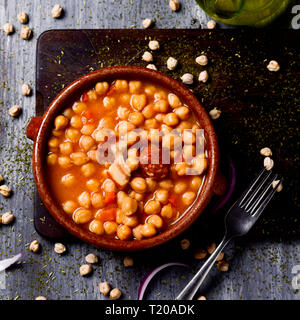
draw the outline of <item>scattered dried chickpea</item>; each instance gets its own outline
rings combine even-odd
[[[79,271],[80,271],[80,275],[83,276],[85,276],[91,273],[92,271],[92,267],[90,265],[86,264],[82,265],[81,264]]]
[[[198,81],[205,83],[206,83],[209,77],[208,73],[205,69],[204,71],[200,72],[198,79]]]
[[[13,32],[14,34],[14,27],[13,25],[9,23],[5,23],[3,27],[4,32],[8,35],[12,34]]]
[[[47,300],[47,298],[43,296],[39,296],[34,299],[36,300]]]
[[[142,57],[143,60],[147,62],[151,62],[153,61],[153,57],[152,53],[148,52],[150,51],[145,51]]]
[[[12,192],[10,187],[6,185],[2,185],[1,187],[0,185],[0,194],[1,194],[5,197],[9,197],[11,195],[11,191]]]
[[[108,283],[109,282],[104,281],[106,282],[101,282],[99,285],[99,289],[100,293],[101,293],[106,296],[107,296],[110,291],[111,288],[110,287]]]
[[[25,96],[29,96],[31,93],[31,89],[29,85],[27,84],[23,84],[21,88],[22,95]]]
[[[205,296],[200,296],[196,299],[199,300],[207,300]]]
[[[209,20],[207,23],[207,28],[210,29],[215,29],[216,27],[216,22],[213,20]]]
[[[180,2],[177,0],[170,0],[169,2],[169,6],[172,11],[174,11],[174,12],[179,10],[180,8]]]
[[[280,66],[277,61],[273,60],[271,60],[267,66],[267,69],[272,72],[278,72],[280,70]]]
[[[59,254],[62,254],[66,252],[66,246],[61,243],[55,243],[54,247],[54,251]]]
[[[4,179],[0,174],[0,181],[1,183]]]
[[[148,18],[147,18],[142,21],[142,25],[144,29],[147,29],[151,27],[153,23],[152,19]]]
[[[28,21],[28,17],[27,13],[23,12],[22,12],[18,14],[17,17],[20,23],[22,24],[26,24]]]
[[[178,60],[172,57],[169,57],[167,61],[167,67],[169,70],[173,70],[177,67],[178,63]]]
[[[123,261],[124,266],[127,267],[132,267],[134,265],[134,261],[133,260],[130,256],[126,256]]]
[[[186,250],[189,249],[190,245],[190,241],[187,239],[182,239],[180,243],[182,250]]]
[[[217,263],[217,267],[220,271],[224,272],[227,272],[229,269],[229,263],[225,261],[220,261]]]
[[[63,9],[62,8],[59,4],[55,4],[52,9],[51,11],[51,15],[53,18],[57,18],[61,17]]]
[[[209,245],[207,245],[206,249],[209,254],[211,254],[215,251],[216,247],[216,243],[214,242],[210,243]]]
[[[264,168],[265,166],[266,170],[270,170],[272,169],[274,165],[274,161],[269,157],[265,157],[264,160]]]
[[[118,288],[115,288],[111,290],[110,294],[109,298],[110,296],[110,299],[115,300],[119,299],[121,297],[122,293]]]
[[[278,186],[278,184],[280,180],[275,180],[274,182],[273,180],[272,187],[275,188],[277,187],[276,191],[279,192],[281,192],[283,188],[283,186],[281,182]]]
[[[215,120],[219,118],[221,114],[221,111],[216,109],[212,109],[209,113],[209,114],[211,118],[211,119]]]
[[[29,248],[30,251],[34,253],[37,253],[39,251],[40,247],[40,245],[38,241],[36,240],[35,240],[31,242]]]
[[[1,218],[2,218],[1,221],[2,219],[2,224],[7,225],[13,222],[15,217],[14,216],[11,211],[4,213]]]
[[[146,68],[157,71],[157,67],[153,64],[148,64],[146,67]]]
[[[198,260],[199,259],[204,259],[207,255],[207,251],[204,249],[200,249],[194,252],[194,258]]]
[[[32,34],[32,29],[27,26],[25,26],[21,29],[20,33],[20,37],[25,40],[29,40]]]
[[[217,263],[219,261],[222,261],[224,258],[224,252],[220,252],[216,259]]]
[[[159,42],[156,40],[151,40],[148,45],[150,49],[154,51],[159,49],[160,47]]]
[[[201,55],[197,57],[196,56],[196,60],[195,58],[196,63],[202,66],[206,66],[208,63],[208,59],[206,55]]]
[[[9,110],[9,112],[8,110],[10,116],[15,117],[19,116],[21,112],[21,107],[19,105],[16,105],[12,106]]]
[[[189,73],[185,73],[181,78],[182,82],[185,84],[193,84],[193,75]]]
[[[264,148],[263,148],[260,150],[260,154],[266,157],[268,157],[272,156],[272,152],[270,148],[266,147]]]
[[[91,253],[89,254],[85,257],[85,260],[87,263],[94,264],[98,263],[98,257],[94,254]]]

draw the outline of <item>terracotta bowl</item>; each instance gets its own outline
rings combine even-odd
[[[100,247],[114,250],[127,251],[132,251],[145,249],[160,245],[172,239],[177,236],[189,227],[201,214],[209,202],[214,192],[214,187],[216,184],[217,174],[219,163],[219,152],[216,134],[210,119],[207,113],[201,104],[191,92],[188,88],[172,78],[159,72],[144,68],[131,66],[121,66],[117,67],[104,68],[88,74],[76,80],[63,90],[52,102],[42,117],[34,117],[31,121],[27,129],[27,137],[34,140],[33,157],[33,171],[37,188],[40,196],[43,202],[55,220],[72,234],[84,241]],[[172,225],[165,231],[149,239],[126,241],[111,239],[101,236],[96,235],[76,224],[64,213],[62,209],[56,202],[51,194],[47,181],[45,173],[46,165],[47,143],[55,117],[64,109],[71,104],[86,90],[92,87],[99,81],[112,81],[117,79],[133,79],[148,80],[163,86],[179,96],[182,101],[192,109],[205,133],[207,144],[209,167],[206,176],[204,184],[197,198],[192,206],[177,222]]]

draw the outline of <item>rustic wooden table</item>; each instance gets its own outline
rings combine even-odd
[[[132,255],[136,264],[130,268],[124,268],[123,263],[124,254],[106,251],[78,241],[67,242],[68,253],[59,257],[53,250],[53,244],[36,234],[33,224],[33,204],[34,184],[31,168],[32,143],[26,139],[25,134],[28,121],[35,113],[35,93],[29,97],[23,97],[20,92],[21,84],[28,83],[35,88],[35,58],[37,37],[44,31],[51,29],[61,29],[140,28],[142,20],[147,17],[156,19],[155,28],[193,28],[206,27],[207,17],[192,0],[184,0],[182,9],[177,13],[171,13],[166,0],[86,0],[66,0],[61,3],[66,12],[61,19],[53,19],[50,15],[51,8],[57,2],[50,0],[34,0],[14,1],[0,0],[0,25],[10,21],[17,29],[14,35],[7,37],[1,29],[0,36],[0,173],[13,190],[13,196],[8,199],[0,198],[0,212],[12,210],[16,217],[14,224],[9,226],[0,226],[0,260],[23,251],[22,264],[8,270],[5,275],[5,283],[0,286],[0,299],[33,299],[40,294],[50,299],[103,299],[98,290],[99,281],[105,280],[122,290],[124,299],[136,299],[138,286],[142,278],[154,267],[162,263],[176,260],[192,262],[194,270],[203,262],[192,261],[187,253],[182,254],[179,243],[182,236],[171,244],[179,249],[168,252],[168,246]],[[293,267],[300,264],[299,236],[282,240],[279,236],[268,240],[251,240],[233,244],[226,250],[226,255],[230,262],[230,271],[222,274],[215,269],[203,292],[209,299],[300,299],[300,292],[292,287]],[[164,272],[153,283],[147,296],[150,299],[173,299],[191,275],[185,270],[177,269]],[[82,278],[79,274],[79,267],[84,261],[85,254],[96,253],[101,260],[89,278]],[[29,41],[24,41],[18,36],[21,26],[17,19],[17,14],[23,10],[29,14],[29,25],[33,30],[33,38]],[[12,119],[6,111],[12,104],[21,104],[23,111],[19,119]],[[42,245],[40,254],[34,254],[26,249],[33,239],[37,239]]]

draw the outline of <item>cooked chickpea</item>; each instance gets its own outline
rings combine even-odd
[[[177,107],[181,106],[181,102],[177,95],[176,95],[172,93],[168,94],[168,99],[169,105],[173,108],[179,108]]]
[[[180,107],[179,107],[174,110],[174,111],[178,117],[182,120],[185,120],[189,118],[190,114],[190,112],[188,108],[184,106]]]
[[[58,157],[58,163],[62,168],[66,169],[71,167],[72,165],[71,159],[67,156],[60,156],[62,157]]]
[[[86,182],[86,186],[90,191],[95,192],[99,190],[100,185],[100,181],[99,181],[95,179],[91,179]]]
[[[154,95],[156,91],[156,90],[155,86],[151,85],[147,85],[149,86],[146,86],[144,91],[145,91],[146,94],[150,96],[154,96]]]
[[[114,84],[117,91],[124,92],[126,92],[128,89],[128,82],[125,80],[116,80],[115,84]]]
[[[183,132],[183,130],[188,129],[192,129],[192,125],[193,126],[191,122],[184,120],[185,121],[181,121],[179,125],[175,128],[180,132]]]
[[[80,132],[84,135],[92,135],[93,131],[94,133],[95,127],[93,124],[86,124],[84,125],[83,126]]]
[[[201,174],[206,170],[208,166],[208,162],[206,158],[198,156],[197,157],[193,159],[193,168],[197,174]]]
[[[177,172],[178,175],[181,176],[185,175],[187,172],[187,171],[189,168],[188,164],[185,162],[180,162],[182,163],[177,163],[175,166],[175,168]]]
[[[142,94],[138,95],[133,95],[131,101],[132,107],[137,110],[140,111],[146,106],[147,102],[147,98],[145,94]]]
[[[142,236],[147,237],[151,237],[155,235],[156,234],[156,230],[154,225],[149,223],[147,223],[143,225],[142,226],[140,230],[140,231],[142,235]]]
[[[120,207],[122,211],[123,212],[127,215],[131,215],[135,213],[137,211],[138,205],[136,200],[131,198],[126,195],[126,196],[122,201]]]
[[[75,152],[70,155],[70,157],[71,159],[75,165],[81,166],[89,161],[89,157],[83,152]]]
[[[121,207],[124,200],[124,199],[128,197],[126,193],[123,191],[119,191],[117,194],[117,203],[119,207]]]
[[[104,207],[105,205],[104,199],[101,193],[95,192],[93,192],[91,196],[91,203],[94,208],[99,209]]]
[[[56,137],[59,137],[63,135],[65,133],[63,131],[54,129],[52,131],[52,135]]]
[[[128,157],[127,161],[126,159],[126,164],[129,168],[132,171],[136,170],[137,168],[138,170],[139,164],[138,158],[137,160],[135,157]]]
[[[103,225],[104,229],[106,234],[111,235],[115,234],[117,232],[118,224],[116,222],[110,221],[106,221]]]
[[[194,176],[196,177],[193,177],[190,183],[191,188],[196,191],[198,191],[201,186],[202,182],[202,178],[198,176]]]
[[[48,142],[49,149],[50,148],[57,148],[59,144],[59,140],[55,137],[51,137]]]
[[[168,111],[169,107],[169,103],[165,100],[159,100],[157,101],[156,101],[154,105],[154,109],[156,112],[160,112],[165,113]]]
[[[146,179],[147,188],[147,192],[152,192],[156,189],[157,183],[153,178],[146,178],[145,181]]]
[[[150,119],[154,116],[155,112],[154,109],[154,105],[150,104],[146,106],[145,106],[143,110],[142,109],[142,113],[144,117],[144,118],[149,119]]]
[[[80,116],[79,115],[75,115],[70,119],[70,123],[71,127],[78,129],[82,128],[83,124]]]
[[[132,232],[131,228],[126,225],[120,225],[117,229],[117,235],[120,240],[129,240],[132,236]]]
[[[122,105],[130,107],[131,95],[126,93],[124,94],[122,94],[119,99],[119,100],[121,104]]]
[[[71,140],[73,142],[78,142],[80,138],[81,134],[80,131],[74,128],[69,128],[67,129],[65,134],[67,139]]]
[[[127,144],[130,146],[134,144],[138,141],[139,137],[139,134],[138,133],[134,131],[132,131],[128,132],[125,136],[125,141],[127,141]]]
[[[160,203],[165,204],[168,202],[168,190],[162,189],[158,189],[155,193],[155,199],[160,202]]]
[[[104,228],[102,222],[99,221],[94,219],[94,220],[91,221],[89,225],[89,230],[94,233],[98,235],[102,235],[104,232]]]
[[[159,229],[163,227],[163,221],[161,217],[157,215],[152,215],[147,219],[147,223],[149,223],[155,226],[155,228]]]
[[[95,90],[89,90],[87,93],[87,94],[89,101],[92,100],[96,100],[97,98],[97,94]]]
[[[165,189],[169,190],[173,188],[174,185],[173,184],[172,180],[168,179],[163,179],[165,180],[161,180],[159,183],[159,187]]]
[[[89,209],[91,204],[91,200],[90,195],[87,191],[82,192],[79,196],[78,199],[78,201],[79,205],[87,209]]]
[[[130,113],[128,117],[128,121],[129,121],[135,125],[135,126],[139,126],[143,124],[144,122],[144,115],[140,112],[134,112]]]
[[[71,119],[71,118],[74,114],[74,110],[73,112],[72,108],[68,108],[64,110],[63,114],[66,118]]]
[[[134,191],[139,192],[137,193],[142,193],[146,192],[147,188],[147,184],[144,178],[138,177],[134,178],[133,178],[130,184]]]
[[[187,186],[187,184],[185,182],[181,181],[180,181],[176,183],[174,187],[174,192],[178,194],[183,193],[185,190],[186,192]]]
[[[145,129],[149,130],[152,129],[158,129],[159,127],[159,122],[155,119],[148,119],[146,120],[145,121]]]
[[[122,120],[127,120],[130,114],[130,110],[128,108],[124,107],[122,107],[120,106],[117,111],[118,117]]]
[[[97,94],[101,96],[105,95],[108,90],[109,86],[110,85],[106,82],[98,82],[95,86],[95,90]]]
[[[116,99],[113,97],[105,97],[103,100],[103,104],[106,109],[110,109],[114,107],[116,103]]]
[[[92,219],[92,212],[90,210],[82,208],[78,208],[73,214],[73,219],[75,223],[80,224],[84,224],[88,222]]]
[[[155,100],[159,100],[161,99],[168,100],[168,96],[166,92],[162,90],[159,91],[154,94],[154,96]]]
[[[176,126],[179,122],[179,120],[176,114],[177,113],[171,112],[173,113],[168,113],[164,118],[164,123],[169,126]]]
[[[69,187],[73,185],[74,185],[74,184],[76,180],[74,176],[75,175],[73,175],[69,173],[69,174],[64,175],[61,179],[61,182],[65,185],[63,186]]]
[[[58,157],[56,154],[52,153],[48,155],[47,158],[47,163],[50,165],[55,165],[57,163]]]
[[[79,141],[79,145],[81,149],[85,150],[83,151],[88,151],[95,147],[95,143],[94,139],[90,136],[82,135]]]
[[[87,152],[87,156],[88,156],[90,160],[95,161],[97,161],[97,150],[91,150]]]
[[[139,240],[140,240],[144,237],[143,236],[141,232],[142,225],[139,225],[132,230],[133,236],[135,238]]]
[[[95,173],[96,169],[95,165],[91,163],[86,163],[88,164],[84,164],[81,168],[81,170],[82,174],[86,177],[89,177],[93,175]]]
[[[141,81],[130,81],[129,84],[129,91],[132,95],[133,94],[139,93],[142,87],[142,85]]]
[[[184,144],[183,151],[183,156],[186,162],[190,163],[191,160],[196,153],[196,149],[194,145],[190,145],[186,144],[185,146]]]
[[[190,191],[186,192],[182,195],[182,200],[185,205],[187,205],[187,206],[192,204],[196,197],[196,194],[194,192]]]
[[[71,214],[76,210],[78,206],[75,202],[70,200],[71,201],[67,201],[62,204],[63,209],[66,213]]]
[[[159,201],[155,200],[149,200],[144,207],[144,212],[149,215],[152,214],[159,214],[161,210],[161,206]]]
[[[183,140],[184,144],[194,144],[196,141],[196,137],[194,133],[191,133],[193,132],[189,130],[185,130],[183,133]]]
[[[117,187],[114,181],[110,179],[107,179],[103,182],[102,187],[105,192],[117,192]]]
[[[171,204],[168,204],[164,206],[163,207],[161,211],[161,215],[163,218],[170,219],[173,217],[173,210]]]
[[[79,103],[75,103],[72,108],[73,110],[76,114],[80,114],[86,110],[87,108],[87,107],[86,103],[82,102],[77,102]]]
[[[73,144],[70,142],[64,142],[59,145],[60,153],[64,155],[70,155],[72,153],[73,149]]]
[[[54,126],[55,124],[55,129],[58,130],[64,129],[68,124],[69,120],[65,116],[61,115],[60,115],[55,118]]]
[[[131,228],[132,228],[136,227],[139,223],[138,217],[136,215],[126,216],[128,215],[123,215],[122,221],[122,225],[123,224]]]

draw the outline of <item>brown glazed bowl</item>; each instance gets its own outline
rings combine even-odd
[[[190,90],[180,83],[167,75],[146,68],[130,66],[118,66],[101,69],[88,74],[76,80],[63,90],[52,102],[42,117],[34,117],[31,121],[27,129],[27,137],[34,140],[33,157],[33,171],[37,188],[40,196],[43,202],[56,221],[73,235],[91,244],[108,249],[124,251],[133,251],[145,249],[157,246],[166,242],[177,236],[189,227],[201,214],[209,202],[214,192],[214,188],[217,183],[217,175],[219,163],[219,152],[216,134],[210,119],[206,111]],[[96,235],[76,224],[64,213],[62,209],[55,201],[51,194],[45,174],[47,149],[47,141],[51,131],[55,117],[64,109],[78,98],[82,92],[92,87],[99,81],[112,81],[117,79],[135,79],[152,81],[167,88],[177,95],[187,105],[192,109],[205,133],[208,154],[209,166],[203,186],[197,198],[194,203],[182,217],[165,231],[151,238],[147,239],[127,241],[112,239]]]

